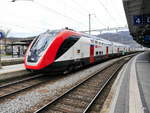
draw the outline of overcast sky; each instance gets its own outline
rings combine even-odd
[[[21,33],[27,33],[31,35],[37,34],[44,31],[48,29],[58,29],[66,27],[66,26],[79,31],[82,30],[88,30],[88,15],[91,14],[91,25],[92,29],[97,29],[111,27],[117,27],[124,26],[127,24],[126,20],[122,3],[122,0],[34,0],[33,2],[29,1],[25,1],[19,0],[16,2],[10,2],[10,0],[0,0],[0,27],[11,30],[11,35],[15,34],[16,32]]]

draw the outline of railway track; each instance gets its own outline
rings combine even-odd
[[[93,104],[98,97],[102,92],[103,90],[114,76],[118,73],[120,69],[130,58],[125,58],[121,60],[120,60],[106,68],[102,69],[102,70],[97,72],[89,77],[85,80],[73,87],[64,93],[52,100],[46,104],[42,106],[33,113],[88,113],[92,111],[92,112],[97,113],[97,111],[94,110],[96,109],[93,109],[96,104]],[[99,113],[99,110],[98,112]]]
[[[36,75],[27,77],[20,80],[7,83],[6,83],[2,85],[0,85],[0,99],[4,99],[4,98],[9,96],[13,96],[13,95],[26,90],[30,88],[34,87],[41,84],[42,83],[46,83],[44,82],[48,81],[47,77],[42,75],[43,74],[38,74]]]

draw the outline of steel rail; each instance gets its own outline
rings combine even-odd
[[[88,77],[84,80],[83,80],[79,83],[74,86],[59,96],[55,98],[40,108],[33,113],[41,113],[41,112],[46,110],[49,106],[57,101],[62,98],[73,90],[78,87],[91,78],[96,75],[107,69],[113,65],[117,62],[118,62],[124,59],[125,58],[121,59],[113,63],[108,66],[103,68],[103,69],[97,71]],[[90,103],[90,104],[91,105],[93,102]]]
[[[115,75],[117,74],[125,63],[121,64],[115,71],[116,72],[113,72],[111,76],[109,78],[100,89],[97,94],[96,94],[92,100],[83,112],[84,113],[88,113],[89,110],[95,101],[102,92],[104,89]]]
[[[37,86],[50,80],[48,79],[41,81],[36,81],[38,82],[31,85],[21,88],[20,88],[17,90],[11,91],[7,93],[0,96],[0,99],[4,99],[6,97],[16,94],[20,92],[22,92],[26,90]],[[3,88],[7,88],[8,85],[8,87],[12,85],[16,85],[20,83],[25,82],[29,80],[36,79],[37,78],[44,77],[44,76],[40,74],[41,75],[38,75],[34,77],[27,78],[23,80],[18,81],[13,84],[9,83],[10,84],[5,85],[2,87],[0,89],[1,91]]]
[[[40,74],[38,75],[29,77],[19,80],[12,82],[1,85],[0,84],[0,88],[8,87],[9,86],[23,82],[29,80],[41,77],[42,76],[44,75]]]

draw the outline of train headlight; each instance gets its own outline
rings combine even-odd
[[[31,58],[31,61],[35,61],[35,58]]]

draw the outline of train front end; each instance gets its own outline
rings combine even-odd
[[[27,70],[31,70],[32,71],[36,70],[36,71],[44,69],[46,67],[54,62],[54,55],[53,55],[50,53],[49,53],[51,46],[59,31],[58,30],[54,30],[52,31],[48,31],[39,35],[38,37],[33,40],[28,49],[26,53],[24,61],[25,67]]]

